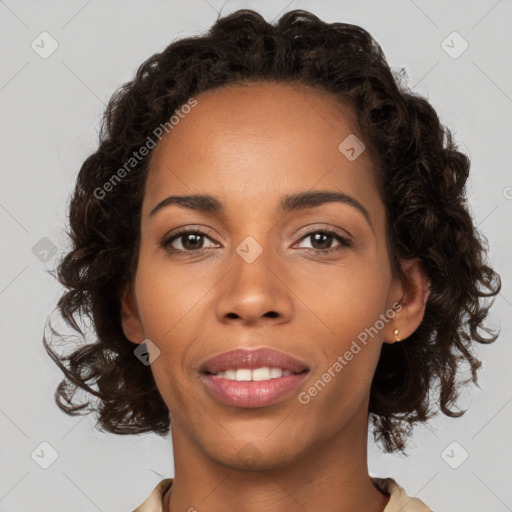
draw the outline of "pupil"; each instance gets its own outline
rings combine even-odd
[[[320,242],[321,245],[326,245],[326,247],[320,247],[321,249],[324,248],[328,248],[329,245],[332,240],[332,235],[318,233],[313,235],[315,243]],[[319,237],[324,239],[323,244],[322,242],[319,238]]]
[[[194,249],[200,248],[202,245],[202,243],[198,243],[201,239],[202,235],[194,234],[189,234],[185,236],[185,242],[184,246],[185,248]],[[191,238],[195,239],[195,244],[194,242],[188,247],[186,246],[190,244]]]

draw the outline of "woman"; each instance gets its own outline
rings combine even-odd
[[[286,13],[274,27],[253,11],[241,10],[217,21],[206,35],[176,41],[141,65],[135,77],[115,94],[107,107],[99,147],[82,165],[70,207],[71,252],[61,260],[57,277],[68,289],[58,303],[65,320],[78,330],[77,316],[91,317],[98,341],[77,349],[64,364],[45,342],[45,347],[67,376],[56,392],[57,405],[72,415],[86,408],[98,411],[100,428],[116,434],[158,433],[172,436],[176,476],[162,480],[136,512],[189,510],[300,511],[306,510],[429,511],[427,504],[409,496],[394,479],[370,477],[367,465],[367,437],[370,417],[375,439],[387,452],[404,451],[412,426],[433,416],[428,394],[439,388],[438,405],[445,415],[459,416],[450,409],[458,396],[457,365],[468,361],[475,381],[480,362],[471,354],[471,344],[493,342],[497,337],[482,325],[490,306],[483,300],[500,292],[500,278],[485,262],[484,238],[477,232],[465,203],[465,184],[470,166],[426,99],[408,92],[390,70],[379,45],[360,27],[341,23],[327,24],[303,10]],[[100,399],[96,406],[73,403],[72,394],[80,387]]]

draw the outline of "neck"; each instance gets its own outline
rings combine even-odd
[[[257,512],[264,510],[268,512],[316,510],[382,512],[390,498],[378,491],[371,481],[367,466],[367,411],[363,416],[365,428],[352,428],[348,425],[334,436],[315,446],[311,446],[299,454],[295,454],[284,463],[264,464],[260,458],[250,469],[241,469],[235,464],[229,466],[210,456],[180,428],[179,422],[172,422],[172,432],[175,470],[174,484],[165,497],[163,511],[170,512],[181,510],[219,512],[227,510],[242,510],[246,512]],[[361,426],[362,421],[354,421]]]

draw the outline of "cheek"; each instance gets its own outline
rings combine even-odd
[[[299,291],[297,295],[304,298],[304,302],[313,314],[311,325],[316,329],[320,327],[326,337],[336,340],[332,345],[336,349],[340,350],[377,321],[381,314],[385,313],[391,280],[391,275],[375,256],[369,255],[365,257],[352,257],[338,265],[318,265],[313,274],[311,268],[304,267],[303,271],[295,272],[294,287]]]
[[[199,274],[193,265],[172,266],[162,257],[151,257],[141,251],[135,283],[137,301],[144,333],[160,350],[158,356],[150,366],[158,387],[165,397],[180,396],[179,389],[183,382],[190,378],[190,373],[184,365],[190,350],[194,348],[194,341],[204,328],[204,320],[208,312],[208,290],[212,288],[215,278],[210,275],[210,282],[205,281],[209,276]]]
[[[315,354],[322,353],[308,386],[299,397],[300,403],[317,411],[316,415],[325,422],[325,411],[330,410],[328,424],[335,430],[350,418],[360,409],[362,402],[368,395],[382,345],[381,323],[380,316],[385,310],[385,294],[369,281],[362,287],[357,275],[354,271],[349,278],[345,279],[343,286],[331,284],[326,294],[318,294],[317,299],[324,301],[320,310],[324,326],[321,336],[317,329],[311,339],[316,339]]]
[[[136,291],[138,307],[145,336],[157,346],[159,351],[157,357],[152,361],[150,368],[160,394],[169,409],[175,411],[186,405],[180,390],[183,386],[184,377],[181,367],[186,345],[183,341],[184,337],[183,329],[188,319],[187,312],[190,308],[187,298],[192,293],[189,288],[180,286],[179,275],[174,276],[153,264],[145,264],[144,257],[140,258],[136,279]]]
[[[210,287],[196,273],[193,265],[172,265],[167,262],[164,256],[151,257],[141,252],[136,279],[136,292],[141,319],[148,338],[153,336],[155,340],[165,344],[169,340],[176,339],[176,331],[184,329],[195,317],[200,309],[205,292]]]
[[[379,266],[377,258],[359,258],[346,265],[340,266],[326,266],[319,268],[315,275],[315,279],[307,278],[307,294],[306,287],[297,295],[307,297],[307,305],[315,314],[307,325],[314,334],[310,334],[310,338],[318,341],[314,350],[319,357],[314,376],[322,381],[318,384],[319,390],[324,383],[331,390],[326,393],[322,392],[323,398],[317,403],[337,401],[342,397],[355,404],[368,391],[382,346],[384,326],[391,320],[392,316],[386,316],[387,299],[390,282],[390,275],[383,266]],[[301,276],[300,280],[305,283],[306,276]]]

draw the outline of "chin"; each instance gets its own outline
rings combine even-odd
[[[225,449],[218,453],[214,453],[210,450],[210,455],[217,463],[236,470],[259,471],[273,470],[293,464],[299,457],[296,444],[289,441],[291,439],[275,439],[273,442],[259,438],[252,441],[246,437],[238,442],[233,441],[230,445],[229,449]],[[284,445],[287,440],[291,444],[288,446]]]

